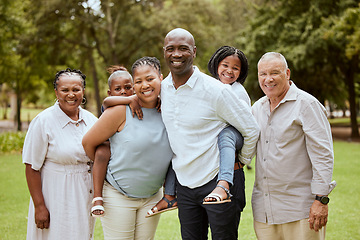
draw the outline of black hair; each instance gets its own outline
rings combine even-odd
[[[158,71],[159,75],[161,75],[161,70],[160,61],[155,57],[149,57],[145,56],[147,57],[143,57],[135,61],[131,69],[133,75],[135,70],[135,69],[141,66],[148,65],[154,68]]]
[[[62,75],[71,75],[76,74],[80,76],[82,80],[83,89],[85,89],[86,81],[85,82],[86,76],[87,75],[83,74],[80,70],[68,68],[66,70],[62,70],[57,72],[55,76],[55,78],[53,84],[55,90],[57,90],[57,85],[59,80]]]
[[[242,84],[244,83],[248,74],[248,69],[249,67],[247,59],[244,53],[238,49],[234,47],[228,46],[223,46],[218,49],[215,52],[208,62],[208,69],[212,76],[218,79],[219,79],[218,70],[219,63],[225,58],[232,55],[237,55],[240,60],[241,64],[241,68],[239,77],[236,81]]]

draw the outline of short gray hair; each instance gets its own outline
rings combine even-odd
[[[279,60],[283,61],[284,65],[285,65],[286,69],[288,69],[288,65],[286,59],[281,53],[275,52],[268,52],[263,55],[262,56],[258,62],[258,66],[259,64],[262,60],[264,60],[277,59],[281,59]]]

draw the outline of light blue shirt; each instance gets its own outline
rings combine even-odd
[[[122,193],[130,197],[139,198],[147,198],[158,192],[164,181],[173,153],[170,146],[165,128],[161,118],[161,114],[156,109],[142,108],[143,114],[143,120],[139,120],[136,116],[134,119],[128,105],[126,108],[126,122],[124,127],[121,131],[116,133],[110,138],[111,156],[108,166],[106,178],[112,186]]]
[[[219,166],[219,152],[217,144],[217,137],[220,132],[228,123],[233,126],[241,132],[244,138],[244,145],[241,152],[241,157],[247,159],[251,159],[254,154],[259,132],[258,126],[247,103],[237,97],[229,85],[223,83],[205,74],[200,72],[198,68],[194,66],[194,72],[185,84],[176,89],[173,84],[171,72],[162,83],[161,94],[162,106],[161,111],[163,119],[169,138],[170,143],[174,153],[172,164],[178,180],[183,185],[192,188],[202,186],[211,180],[218,174]]]

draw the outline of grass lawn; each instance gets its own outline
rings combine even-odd
[[[24,108],[22,108],[21,111],[21,121],[24,122],[29,122],[39,113],[45,109]],[[3,120],[4,109],[2,108],[0,108],[0,120]],[[10,110],[8,107],[7,112],[7,117],[9,118],[10,116]],[[9,120],[11,120],[10,119],[6,119]]]
[[[334,119],[329,119],[329,121],[331,125],[331,126],[338,127],[350,127],[350,120],[351,122],[350,118],[332,118]],[[360,117],[357,117],[357,123],[360,124]]]
[[[345,240],[360,239],[360,188],[358,183],[360,179],[359,175],[360,169],[360,143],[335,142],[335,166],[333,179],[337,181],[337,186],[330,196],[329,211],[329,219],[327,227],[327,240]],[[26,229],[29,195],[25,179],[24,166],[21,162],[21,154],[8,154],[0,156],[0,189],[0,240],[26,239]],[[246,176],[247,205],[242,215],[239,231],[239,239],[244,239],[249,240],[256,239],[252,225],[252,219],[250,199],[251,195],[251,191],[254,179],[254,170],[245,170]],[[179,224],[177,217],[177,210],[162,214],[155,238],[157,240],[174,240],[181,239],[180,235]],[[101,224],[98,220],[96,226],[94,240],[103,239]]]

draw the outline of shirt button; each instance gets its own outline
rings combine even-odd
[[[267,192],[265,195],[266,196],[268,196]]]
[[[263,160],[264,161],[266,161],[265,157]]]
[[[89,192],[91,195],[92,191],[92,190],[90,190]]]
[[[76,127],[80,126],[79,125],[79,123],[76,123]]]
[[[87,162],[87,165],[90,165],[90,162]]]
[[[262,177],[265,179],[266,179],[266,176]]]
[[[266,140],[266,144],[267,143],[270,141]]]
[[[91,170],[89,168],[88,173],[91,173]]]

